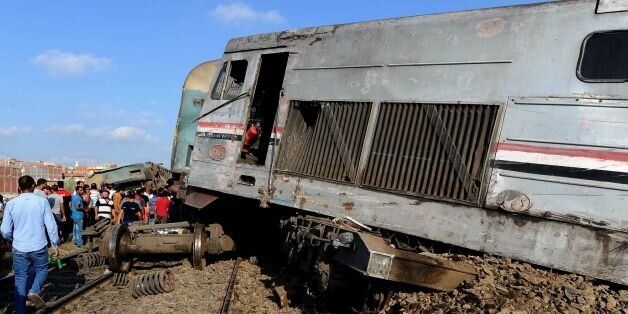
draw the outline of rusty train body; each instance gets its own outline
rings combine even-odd
[[[260,200],[260,212],[273,205],[293,209],[303,218],[293,218],[293,223],[302,226],[317,220],[347,219],[369,230],[384,230],[506,257],[628,285],[628,153],[628,1],[571,0],[537,4],[428,15],[301,29],[229,40],[199,115],[186,183],[186,204],[201,210],[223,195]],[[337,259],[371,277],[393,280],[396,253],[365,244],[367,255],[348,250]]]

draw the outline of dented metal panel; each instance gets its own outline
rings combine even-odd
[[[404,251],[390,247],[382,238],[366,233],[357,233],[356,239],[350,248],[339,248],[334,255],[334,259],[367,276],[387,280],[422,286],[441,291],[449,291],[454,289],[465,281],[473,281],[478,274],[471,265],[453,262],[440,257],[428,254],[417,254],[413,252]],[[355,260],[356,256],[367,256],[366,263],[360,263]]]

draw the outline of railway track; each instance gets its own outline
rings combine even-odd
[[[113,273],[103,274],[106,266],[85,267],[86,262],[83,256],[79,257],[86,250],[62,257],[63,269],[50,268],[49,275],[43,287],[41,295],[46,302],[45,307],[37,311],[29,308],[29,313],[90,312],[128,311],[133,308],[146,310],[154,308],[170,311],[196,312],[194,311],[229,313],[240,310],[243,305],[247,308],[253,304],[260,306],[260,301],[244,300],[237,298],[237,294],[252,289],[262,296],[266,308],[274,309],[274,302],[268,299],[273,293],[264,284],[252,279],[260,275],[252,272],[258,268],[239,258],[217,262],[203,271],[195,270],[187,258],[164,261],[158,259],[134,261],[133,267],[121,284],[120,276]],[[0,314],[13,312],[13,278],[6,278],[0,281]],[[141,278],[154,278],[156,273],[168,273],[171,279],[170,286],[156,287],[154,282],[143,281],[145,292],[138,295],[136,287],[143,282]],[[194,299],[201,292],[208,297],[198,304],[189,304],[186,300]],[[106,301],[113,299],[119,300],[115,304]],[[259,286],[252,286],[257,282]]]
[[[229,308],[231,304],[231,301],[233,297],[234,286],[236,281],[237,275],[238,270],[241,259],[239,256],[235,261],[227,287],[223,301],[221,309],[221,314],[225,314],[229,313]]]
[[[48,277],[42,288],[41,296],[46,302],[45,307],[39,311],[44,313],[53,311],[82,295],[105,281],[112,275],[110,274],[103,275],[106,267],[101,261],[93,260],[88,266],[90,256],[97,256],[87,250],[82,250],[61,257],[62,266],[61,270],[54,266],[49,267]],[[14,275],[12,274],[0,279],[0,313],[8,313],[13,311],[13,295]]]

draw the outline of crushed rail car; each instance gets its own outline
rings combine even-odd
[[[321,217],[348,217],[369,227],[449,244],[628,285],[628,145],[625,136],[628,132],[628,12],[621,9],[622,1],[571,0],[546,3],[419,16],[302,29],[233,39],[229,41],[199,118],[187,182],[186,204],[201,210],[223,195],[259,200],[263,207],[274,204],[294,209],[301,215],[293,225],[315,224],[313,230],[326,230]],[[339,243],[337,252],[350,245],[352,254],[336,261],[373,277],[394,280],[396,255],[366,241],[377,234],[358,229],[353,231],[311,233],[286,238],[288,246],[315,240],[327,248]]]
[[[141,163],[128,165],[96,172],[89,175],[86,180],[87,185],[88,184],[96,183],[99,187],[105,184],[111,184],[125,187],[130,186],[132,187],[144,185],[148,191],[162,187],[166,187],[172,176],[170,171],[161,165],[150,162],[145,163]]]

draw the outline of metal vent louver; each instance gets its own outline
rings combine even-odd
[[[275,170],[330,180],[346,182],[355,182],[360,154],[367,126],[371,106],[371,102],[325,101],[294,101],[290,101],[290,110],[282,140],[281,148]]]
[[[482,175],[489,148],[491,135],[499,106],[488,105],[440,104],[398,103],[382,103],[376,127],[373,143],[362,180],[363,185],[370,187],[409,194],[476,203],[478,200]]]

